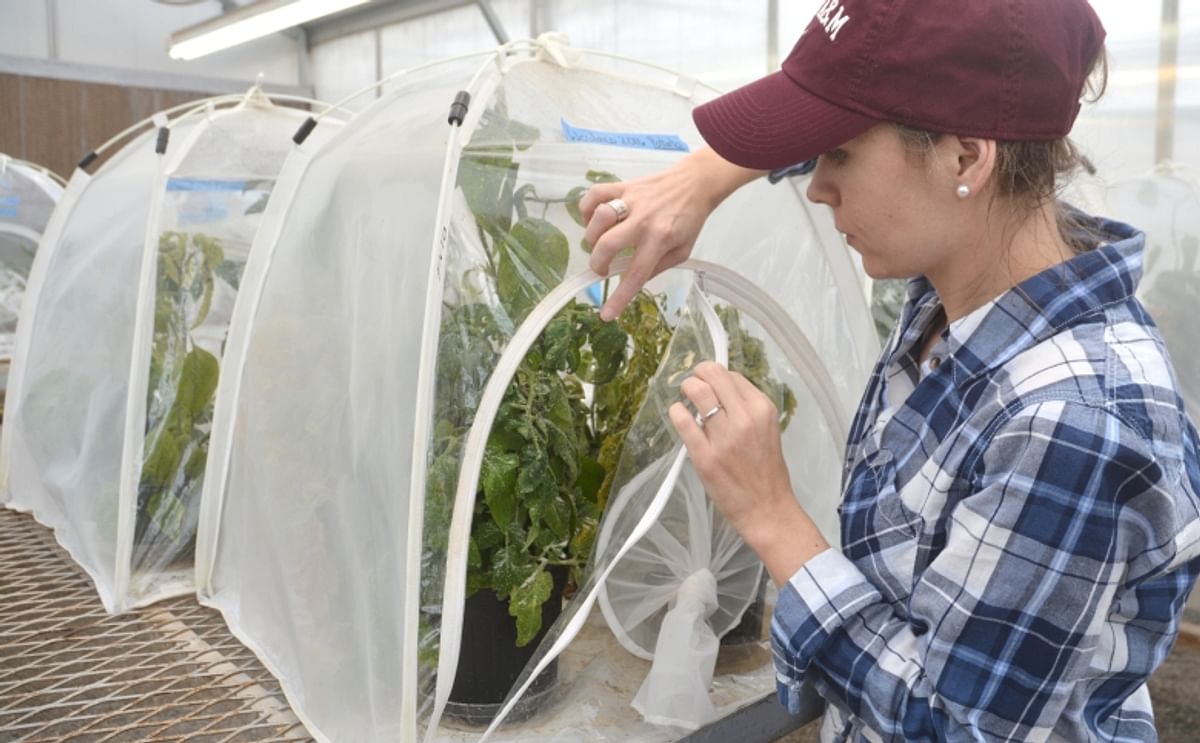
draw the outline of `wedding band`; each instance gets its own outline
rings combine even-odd
[[[707,421],[718,413],[723,409],[722,405],[719,403],[704,414],[697,413],[694,418],[695,422],[700,428],[704,428]]]
[[[627,204],[620,198],[615,198],[604,203],[611,208],[612,208],[616,216],[616,222],[619,223],[623,221],[629,214],[629,209]]]

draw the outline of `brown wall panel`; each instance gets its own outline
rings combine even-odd
[[[143,88],[124,88],[128,98],[129,110],[128,117],[124,128],[144,120],[161,110],[162,91]]]
[[[13,75],[0,74],[0,152],[14,157],[20,157],[19,153],[24,151],[21,93],[22,83],[21,78]]]
[[[210,93],[147,89],[4,74],[0,74],[0,152],[43,165],[67,179],[83,155],[106,142],[114,135],[158,112],[180,104],[206,98]],[[101,159],[91,168],[92,172],[103,163]]]
[[[82,122],[84,114],[81,107],[80,84],[76,82],[30,77],[24,80],[24,96],[25,150],[24,159],[40,164],[62,174],[69,174],[85,147],[82,135]]]
[[[162,95],[161,106],[160,110],[165,110],[183,104],[203,99],[209,97],[209,94],[196,92],[176,91],[164,91]]]
[[[98,147],[128,127],[135,121],[131,103],[131,93],[129,89],[116,86],[96,84],[85,84],[80,86],[84,116],[82,120],[82,140],[86,147],[78,154],[82,155],[86,152]]]

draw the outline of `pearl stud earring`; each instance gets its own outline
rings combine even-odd
[[[961,199],[965,199],[970,196],[971,190],[969,186],[965,183],[959,185],[956,190],[957,197]]]

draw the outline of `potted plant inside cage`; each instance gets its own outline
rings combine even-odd
[[[642,291],[615,323],[602,322],[595,303],[572,301],[551,320],[523,360],[505,394],[485,448],[470,537],[464,629],[458,669],[447,712],[476,724],[490,721],[561,609],[563,595],[581,583],[627,435],[672,336],[662,298]],[[535,143],[538,131],[509,118],[501,98],[487,111],[460,161],[456,182],[474,219],[480,253],[467,265],[449,265],[438,354],[434,435],[427,482],[424,576],[425,606],[437,606],[447,545],[446,538],[464,441],[491,371],[505,343],[536,304],[566,277],[571,241],[551,218],[569,215],[581,231],[585,224],[577,204],[590,185],[617,179],[612,173],[589,171],[562,196],[543,196],[532,182],[522,181],[519,154]],[[790,390],[770,378],[762,345],[743,330],[735,310],[721,312],[739,366],[790,416],[796,405]],[[513,714],[518,718],[534,711],[552,688],[556,671],[553,663],[531,688]],[[427,669],[437,664],[436,617],[426,616],[421,636]]]
[[[463,645],[448,712],[476,723],[489,721],[560,611],[563,593],[579,583],[591,549],[623,442],[671,334],[657,301],[643,292],[617,323],[603,323],[593,303],[573,301],[553,318],[521,364],[507,390],[486,445],[471,532]],[[552,199],[541,196],[532,183],[522,183],[518,154],[533,144],[538,131],[508,118],[502,100],[489,109],[461,159],[457,183],[474,218],[482,253],[471,265],[453,269],[443,310],[436,381],[435,428],[427,482],[425,587],[441,587],[446,535],[464,442],[488,376],[505,343],[533,307],[565,277],[571,249],[567,236],[551,219],[567,215],[583,226],[577,203],[589,184],[616,179],[609,173],[587,172],[573,190]],[[553,667],[539,679],[518,715],[531,711],[554,681]],[[436,633],[425,632],[426,661],[436,658]]]

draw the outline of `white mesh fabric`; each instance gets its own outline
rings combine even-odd
[[[219,389],[205,497],[208,520],[201,525],[202,538],[212,543],[201,600],[221,610],[231,627],[279,677],[291,704],[320,740],[386,741],[412,739],[412,719],[403,727],[402,709],[430,692],[429,681],[404,664],[406,638],[416,638],[421,604],[409,575],[420,581],[420,564],[409,562],[412,535],[420,536],[419,497],[412,498],[418,380],[442,171],[450,129],[445,119],[451,100],[483,61],[441,67],[398,87],[322,145],[302,147],[288,160],[264,219],[262,251],[256,243],[246,271],[224,358],[234,382]]]
[[[154,151],[154,133],[148,133],[131,142],[93,177],[78,171],[72,181],[63,208],[69,209],[61,234],[36,257],[46,263],[44,285],[23,307],[32,325],[28,350],[17,362],[23,368],[21,385],[6,404],[5,433],[7,443],[9,506],[29,512],[55,530],[57,539],[92,578],[107,609],[116,609],[120,599],[114,593],[119,486],[139,271],[159,160]]]
[[[207,437],[207,407],[238,271],[258,217],[250,208],[269,188],[232,189],[229,184],[267,177],[262,162],[278,168],[305,113],[264,104],[230,110],[195,109],[172,122],[166,154],[155,154],[157,131],[146,132],[123,147],[92,177],[78,170],[69,189],[59,233],[49,236],[38,257],[39,287],[27,304],[31,313],[28,346],[19,362],[21,383],[10,402],[5,430],[11,506],[34,512],[93,578],[107,610],[118,611],[173,593],[192,591],[191,544]],[[157,260],[179,249],[163,272],[188,296],[173,298],[156,293]],[[128,419],[131,409],[151,412],[149,446],[159,454],[144,470],[139,446],[146,418]],[[147,490],[153,478],[175,499],[152,519],[148,505],[161,494]],[[214,363],[202,373],[181,359],[199,343]],[[196,192],[179,186],[188,183],[227,184],[200,206]],[[190,236],[207,229],[217,249],[205,253]],[[156,328],[174,327],[170,349],[154,344]],[[217,256],[229,244],[231,260],[205,265],[205,256]],[[154,385],[145,404],[147,376]],[[132,524],[124,541],[121,523]],[[139,317],[146,332],[136,338]]]
[[[0,232],[11,226],[21,227],[40,235],[49,221],[50,216],[62,195],[64,189],[45,172],[28,163],[11,159],[0,153]]]
[[[226,334],[250,247],[284,159],[292,147],[291,137],[308,113],[275,106],[257,95],[233,109],[214,112],[180,148],[183,156],[173,158],[152,237],[156,265],[153,336],[150,340],[145,434],[138,478],[128,601],[137,604],[192,588],[194,543],[215,391]],[[319,136],[335,127],[331,121]]]
[[[0,153],[0,359],[10,357],[15,343],[16,324],[37,245],[53,210],[62,195],[62,188],[44,172],[26,163],[12,160]]]
[[[643,539],[622,560],[607,580],[601,596],[601,605],[610,626],[626,650],[648,660],[655,658],[661,623],[676,601],[676,596],[696,573],[705,572],[715,577],[717,591],[712,611],[704,616],[716,637],[722,636],[736,625],[756,592],[762,571],[762,564],[714,508],[693,468],[687,464],[660,518]],[[602,545],[609,539],[606,532],[601,538]]]

